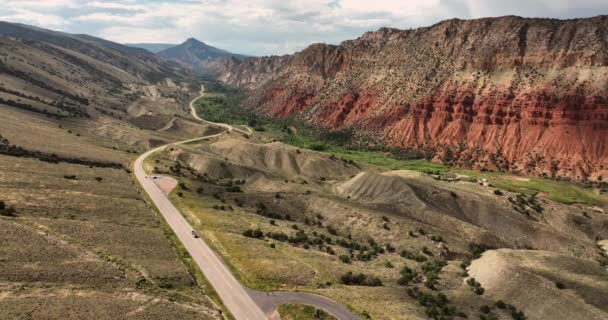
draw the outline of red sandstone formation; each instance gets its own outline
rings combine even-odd
[[[252,90],[250,104],[263,114],[275,117],[286,117],[294,114],[312,124],[336,129],[353,128],[361,136],[373,136],[378,142],[396,146],[434,150],[443,160],[447,152],[456,164],[475,167],[594,180],[608,179],[608,16],[585,19],[563,20],[510,17],[445,21],[430,27],[413,30],[380,29],[336,46],[316,44],[294,55],[278,57],[251,58],[244,61],[225,61],[214,66],[222,81]]]

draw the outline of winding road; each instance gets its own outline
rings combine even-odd
[[[209,139],[223,134],[230,131],[237,131],[244,134],[252,134],[251,130],[246,127],[248,132],[227,124],[212,122],[199,118],[195,111],[194,102],[204,95],[204,87],[201,87],[201,94],[192,100],[189,105],[193,117],[206,124],[226,128],[224,132],[164,145],[150,150],[138,157],[134,163],[134,175],[157,208],[215,290],[226,307],[237,320],[250,320],[267,319],[275,312],[278,305],[288,303],[299,303],[314,306],[331,314],[342,320],[355,320],[360,318],[342,305],[330,299],[317,295],[308,293],[280,291],[276,292],[262,292],[246,288],[240,284],[221,259],[205,242],[202,238],[195,238],[191,235],[193,229],[187,221],[163,192],[146,173],[143,165],[146,158],[152,154],[171,146]]]

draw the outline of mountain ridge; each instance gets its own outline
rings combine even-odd
[[[158,56],[166,59],[179,62],[187,65],[194,66],[219,58],[234,58],[240,61],[248,56],[232,53],[228,51],[211,46],[203,42],[191,37],[182,43],[178,45],[161,51],[157,53]]]
[[[127,46],[134,47],[144,49],[156,54],[162,51],[179,45],[180,44],[159,43],[125,43],[123,44]]]
[[[359,134],[358,141],[364,145],[376,140],[381,144],[421,150],[432,150],[436,160],[479,169],[500,170],[581,180],[600,180],[608,176],[608,145],[604,138],[608,133],[608,92],[605,85],[608,81],[608,40],[604,36],[608,30],[608,16],[567,20],[526,18],[508,16],[470,20],[446,20],[429,27],[407,30],[383,28],[337,45],[314,44],[293,55],[253,58],[240,61],[225,60],[212,66],[222,82],[254,91],[247,105],[263,115],[276,118],[299,117],[311,124],[336,130],[352,129]]]

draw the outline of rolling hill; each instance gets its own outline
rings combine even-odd
[[[132,47],[140,48],[145,49],[153,53],[158,53],[165,50],[179,45],[177,44],[155,43],[125,43],[124,45]]]

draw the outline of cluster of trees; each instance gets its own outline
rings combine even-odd
[[[416,300],[421,306],[425,307],[425,312],[428,317],[435,320],[446,319],[450,319],[454,316],[458,316],[466,319],[466,314],[457,310],[454,306],[449,305],[449,300],[445,294],[439,293],[436,295],[430,293],[426,293],[420,290],[416,287],[406,288],[406,293],[412,298]]]
[[[523,311],[519,310],[514,306],[506,303],[501,300],[499,300],[495,302],[494,306],[499,309],[505,309],[509,311],[513,320],[526,320],[527,318],[524,313]],[[483,314],[483,312],[485,310],[481,310]]]
[[[53,153],[50,154],[38,151],[28,150],[19,146],[11,145],[6,140],[2,140],[7,143],[0,143],[0,154],[2,154],[16,157],[33,158],[46,162],[53,163],[66,163],[84,165],[94,167],[120,169],[124,169],[123,165],[118,163],[97,161],[93,160],[66,157],[57,155]]]
[[[512,203],[515,210],[525,215],[530,215],[528,208],[530,208],[538,213],[542,213],[544,209],[540,203],[537,199],[535,195],[527,196],[523,194],[518,194],[515,198],[509,197],[508,200]]]
[[[475,278],[472,277],[467,279],[467,284],[472,287],[472,290],[477,294],[482,296],[485,291],[485,290],[481,285],[479,282],[477,282]]]
[[[425,279],[424,285],[430,289],[435,289],[435,286],[439,277],[439,273],[440,273],[443,267],[447,265],[447,262],[443,259],[435,259],[431,261],[425,262],[421,267],[422,272],[424,273]]]
[[[350,271],[341,276],[340,280],[342,284],[348,285],[371,286],[383,286],[381,279],[375,276],[366,275],[362,273],[355,274]]]
[[[259,229],[247,229],[242,233],[243,235],[244,236],[252,238],[262,239],[264,238],[264,234],[262,230],[258,228]]]
[[[403,250],[400,252],[400,256],[406,259],[413,260],[419,262],[423,262],[427,261],[427,257],[424,255],[417,253],[412,252],[407,250]]]
[[[6,99],[0,98],[0,104],[3,104],[16,108],[32,112],[40,113],[45,115],[51,117],[59,119],[59,118],[63,118],[63,116],[58,114],[35,108],[32,105],[16,101],[10,99]]]
[[[261,201],[256,204],[256,214],[267,217],[273,219],[290,221],[292,217],[288,214],[282,215],[278,213],[272,211]]]
[[[407,286],[411,283],[415,282],[419,282],[419,273],[416,271],[406,266],[402,268],[400,272],[401,276],[398,280],[398,284],[400,285]]]

